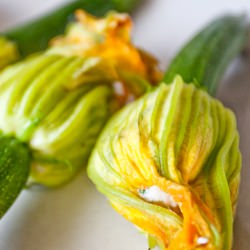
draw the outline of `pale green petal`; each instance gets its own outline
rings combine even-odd
[[[208,241],[204,249],[214,249],[229,250],[232,244],[232,234],[233,216],[238,192],[241,157],[239,150],[239,137],[236,126],[235,116],[218,101],[208,95],[205,91],[196,89],[193,85],[184,84],[180,77],[176,77],[171,85],[161,85],[135,102],[129,105],[112,118],[103,131],[91,156],[88,167],[88,174],[99,190],[106,195],[116,210],[134,223],[143,231],[149,234],[152,245],[156,244],[173,249],[182,249],[199,247],[200,242]],[[156,187],[174,200],[177,205],[162,198],[151,197],[149,201],[140,192],[149,192],[151,187]],[[192,226],[196,231],[192,234],[187,228]],[[171,218],[176,217],[176,222],[165,214],[171,213]],[[190,237],[192,243],[186,241]]]

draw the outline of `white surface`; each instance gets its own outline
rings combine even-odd
[[[133,226],[118,215],[110,208],[105,199],[99,194],[87,179],[83,172],[73,182],[61,189],[50,191],[24,191],[12,208],[0,222],[0,250],[7,250],[125,250],[147,250],[147,245],[144,236],[140,235]],[[165,67],[168,61],[186,40],[203,25],[216,16],[229,11],[246,12],[250,15],[250,0],[212,0],[208,1],[194,0],[185,1],[181,0],[141,0],[145,3],[135,15],[134,39],[137,45],[143,47],[157,56]],[[235,250],[249,250],[250,238],[250,201],[249,197],[250,187],[250,153],[250,73],[250,64],[239,60],[224,79],[224,83],[219,92],[219,98],[236,112],[241,138],[241,145],[243,156],[242,183],[238,210],[236,218],[235,241]],[[34,16],[64,1],[60,0],[0,0],[0,30]]]

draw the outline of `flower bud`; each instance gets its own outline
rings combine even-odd
[[[230,250],[232,243],[232,234],[233,216],[236,204],[240,176],[241,156],[239,150],[239,136],[237,131],[235,118],[232,112],[202,90],[196,88],[191,84],[185,84],[178,75],[171,85],[162,84],[154,90],[133,103],[130,104],[114,116],[103,131],[91,156],[88,167],[88,174],[99,190],[107,196],[114,209],[136,225],[149,237],[149,247],[158,246],[162,249],[180,250],[185,249],[217,249]]]
[[[130,20],[127,15],[111,14],[100,20],[78,11],[80,21],[71,25],[67,34],[56,41],[53,47],[42,53],[33,56],[15,65],[9,67],[0,74],[0,130],[3,134],[12,136],[28,144],[32,153],[32,163],[31,176],[33,181],[49,186],[57,186],[71,179],[79,169],[85,165],[89,154],[101,129],[109,117],[119,108],[132,98],[135,98],[146,91],[150,87],[147,67],[144,63],[138,50],[130,43],[129,31]],[[119,46],[122,47],[119,55]]]

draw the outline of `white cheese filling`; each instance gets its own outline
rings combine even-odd
[[[208,243],[209,241],[207,237],[199,237],[197,240],[197,244],[200,245],[204,245]]]
[[[174,201],[173,197],[169,194],[160,189],[158,186],[154,185],[146,189],[140,190],[138,190],[139,196],[145,200],[151,202],[160,202],[168,206],[173,207],[177,207],[178,204]]]

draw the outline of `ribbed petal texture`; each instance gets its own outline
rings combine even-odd
[[[196,89],[193,85],[184,84],[180,77],[176,77],[173,83],[168,86],[163,84],[137,101],[129,105],[112,118],[102,133],[89,161],[88,174],[99,190],[106,195],[115,209],[149,236],[150,246],[158,245],[163,249],[179,250],[208,249],[227,250],[231,249],[233,216],[237,198],[240,174],[241,160],[239,149],[239,138],[233,113],[218,101],[208,95],[205,91]]]
[[[89,153],[95,142],[97,136],[112,111],[111,104],[111,99],[113,92],[111,85],[105,85],[100,81],[96,83],[84,81],[84,73],[81,69],[87,66],[88,60],[77,57],[65,57],[57,55],[49,55],[43,54],[29,59],[5,70],[0,77],[0,128],[5,135],[11,135],[28,144],[33,152],[33,160],[32,175],[35,180],[41,183],[51,186],[58,185],[68,180],[75,174],[79,167],[83,166]],[[81,84],[74,88],[69,87],[74,84],[81,79]]]

